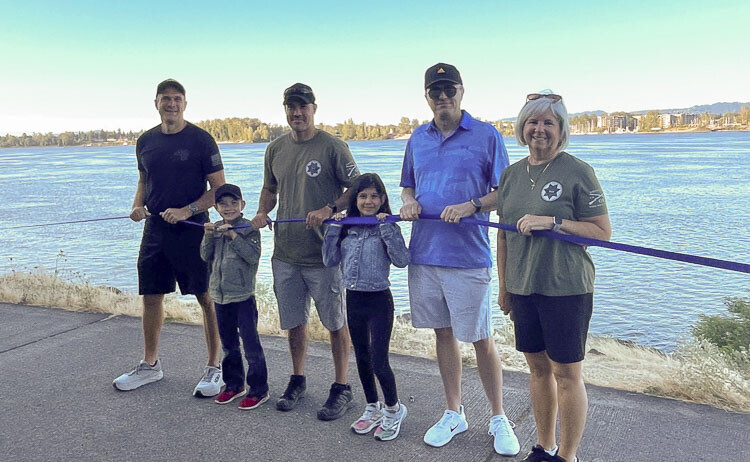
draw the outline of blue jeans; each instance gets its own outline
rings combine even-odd
[[[218,323],[219,333],[224,353],[222,364],[223,379],[226,384],[226,389],[235,391],[244,389],[243,381],[246,379],[249,389],[248,396],[262,396],[268,392],[267,373],[266,361],[257,330],[258,314],[255,298],[252,296],[246,300],[239,302],[224,304],[215,303],[215,309]],[[248,372],[245,378],[239,339],[241,337],[246,359],[248,363]]]

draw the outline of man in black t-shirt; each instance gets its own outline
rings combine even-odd
[[[145,132],[137,141],[136,150],[139,178],[130,218],[136,222],[146,219],[138,260],[139,294],[143,296],[144,357],[133,370],[116,378],[113,382],[115,388],[122,391],[131,390],[161,379],[163,375],[158,353],[159,340],[163,317],[163,295],[174,291],[176,281],[183,295],[194,294],[203,310],[204,328],[208,350],[208,362],[201,380],[192,392],[196,396],[213,396],[219,393],[223,384],[219,360],[220,345],[215,310],[208,293],[208,268],[200,257],[199,250],[203,234],[203,227],[180,223],[186,219],[201,224],[208,221],[208,210],[214,203],[214,191],[225,182],[223,166],[218,147],[210,134],[183,119],[183,113],[186,106],[185,89],[179,82],[169,79],[158,84],[155,104],[161,118],[161,124]]]

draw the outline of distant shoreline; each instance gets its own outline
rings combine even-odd
[[[569,134],[573,136],[609,135],[625,135],[629,134],[638,135],[678,134],[683,133],[687,134],[694,133],[732,132],[750,132],[750,128],[738,129],[710,129],[703,127],[702,128],[682,129],[671,129],[648,131],[633,131],[611,132],[588,132],[582,133],[578,132]]]
[[[705,128],[697,128],[693,129],[672,129],[644,132],[600,132],[570,133],[571,136],[615,135],[649,135],[672,134],[713,133],[716,132],[750,132],[750,128],[740,129],[726,129],[722,128],[713,130]],[[59,146],[26,146],[29,148],[58,148],[81,147],[102,147],[125,146],[134,146],[136,143],[116,142],[100,142],[75,145]],[[401,141],[409,139],[410,135],[400,135],[402,136],[392,138],[374,139],[362,140],[350,139],[344,140],[348,142],[351,141],[363,142],[396,140]],[[269,142],[249,143],[242,141],[217,141],[217,144],[222,145],[257,144],[263,144]],[[25,147],[0,147],[0,149],[22,149]],[[513,138],[511,135],[505,138]]]

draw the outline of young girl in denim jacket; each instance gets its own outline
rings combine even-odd
[[[377,174],[369,173],[360,176],[352,186],[353,192],[347,211],[347,217],[376,217],[381,223],[373,225],[354,225],[328,224],[325,233],[323,247],[323,261],[326,266],[334,266],[341,262],[344,281],[347,289],[346,298],[348,324],[355,353],[358,371],[368,404],[362,416],[350,426],[357,434],[367,434],[375,427],[375,438],[379,440],[392,440],[398,436],[401,424],[407,414],[407,407],[399,402],[394,375],[389,363],[389,346],[394,317],[393,299],[390,291],[389,272],[391,263],[398,267],[405,267],[409,262],[409,254],[398,224],[384,222],[391,211],[383,182]],[[376,375],[383,391],[385,405],[379,401],[375,378]],[[336,214],[335,219],[341,219],[341,215]]]

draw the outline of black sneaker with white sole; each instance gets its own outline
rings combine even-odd
[[[299,375],[292,375],[285,391],[279,398],[276,403],[276,408],[281,411],[287,412],[292,410],[297,404],[300,399],[304,397],[306,390],[306,377]]]
[[[334,382],[331,387],[328,398],[323,407],[318,411],[317,416],[319,420],[327,421],[336,420],[345,414],[348,409],[352,407],[353,395],[349,385],[344,385]]]

